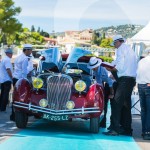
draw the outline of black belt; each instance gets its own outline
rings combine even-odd
[[[125,76],[123,76],[118,79],[134,79],[135,81],[135,77]]]

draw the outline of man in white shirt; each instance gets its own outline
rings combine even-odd
[[[26,78],[27,78],[28,70],[28,56],[30,56],[32,52],[32,45],[30,44],[24,44],[23,51],[23,53],[18,56],[17,57],[14,62],[14,66],[13,81],[13,85],[14,87],[16,83],[19,79]],[[13,106],[12,108],[12,114],[10,116],[10,120],[14,121],[15,120],[14,115]]]
[[[0,104],[0,111],[4,112],[6,111],[6,107],[8,103],[10,88],[11,90],[12,76],[12,67],[11,60],[13,53],[12,49],[11,48],[7,48],[9,49],[6,49],[5,54],[6,52],[6,56],[1,60],[1,89]]]
[[[136,75],[137,63],[136,56],[134,52],[129,46],[124,43],[125,41],[125,39],[120,35],[116,35],[115,37],[114,35],[113,42],[114,46],[117,50],[116,51],[116,60],[112,63],[115,67],[112,69],[107,68],[107,70],[112,71],[110,72],[117,71],[118,76],[116,93],[112,105],[112,118],[111,130],[107,132],[104,132],[105,135],[118,135],[120,134],[132,136],[132,130],[131,125],[132,121],[131,112],[131,96],[133,88],[135,85],[135,79]],[[121,127],[120,129],[120,125],[121,123]]]
[[[31,81],[32,83],[32,75],[33,75],[32,71],[34,70],[33,61],[32,60],[33,56],[31,54],[29,57],[28,55],[28,60],[27,73],[27,77],[30,83]]]
[[[30,56],[32,52],[32,45],[30,44],[24,44],[23,51],[23,53],[16,57],[18,58],[15,59],[14,66],[13,81],[13,85],[15,85],[15,84],[19,79],[23,78],[27,78],[28,70],[28,56]]]
[[[146,50],[148,52],[148,56],[147,56],[139,61],[138,65],[136,81],[138,84],[139,98],[140,96],[141,113],[142,129],[142,133],[144,141],[145,140],[150,140],[150,48]]]

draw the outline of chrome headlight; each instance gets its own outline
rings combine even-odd
[[[75,107],[75,103],[73,101],[69,101],[66,103],[66,107],[69,109],[73,109]]]
[[[39,101],[39,105],[42,107],[47,107],[48,105],[48,101],[46,99],[42,99]]]
[[[36,78],[32,81],[34,82],[32,83],[34,88],[39,89],[43,86],[43,80],[40,78]]]
[[[84,91],[86,88],[86,83],[82,80],[80,80],[76,82],[75,85],[75,89],[80,92]]]

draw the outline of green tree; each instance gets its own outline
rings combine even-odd
[[[34,40],[34,44],[38,44],[42,43],[44,39],[43,36],[39,35],[41,34],[37,32],[33,32],[32,31],[31,36],[35,41]]]
[[[102,35],[102,39],[103,39],[107,38],[105,36],[105,31]]]
[[[101,41],[101,38],[99,37],[99,33],[94,32],[93,34],[91,43],[93,44],[100,45]]]
[[[28,43],[35,44],[41,44],[45,41],[44,40],[43,36],[39,35],[41,34],[37,32],[29,32],[31,31],[27,28],[23,28],[22,31],[23,32],[18,32],[16,38],[17,36],[17,41],[16,42],[20,44]]]
[[[48,37],[48,39],[50,35],[48,34],[50,33],[44,32],[46,31],[41,30],[40,35],[45,36],[43,37]]]
[[[38,27],[37,32],[40,33],[40,27]]]
[[[55,35],[50,35],[49,37],[53,39],[56,39],[58,37]]]
[[[7,44],[7,42],[6,35],[4,34],[1,39],[1,41],[3,44]]]
[[[107,39],[102,39],[100,46],[100,47],[107,48],[112,48],[112,46],[110,44],[112,43],[112,39],[110,38],[105,38]]]
[[[112,57],[103,56],[99,56],[99,59],[100,57],[103,61],[107,62],[111,62],[110,63],[114,60],[113,59]]]
[[[42,36],[50,38],[49,37],[49,33],[48,33],[44,31],[42,35]]]
[[[33,24],[31,27],[31,32],[35,32],[35,28]]]
[[[44,30],[43,32],[43,28],[40,32],[40,36],[41,34],[43,37]]]
[[[21,30],[22,24],[14,17],[17,15],[21,12],[21,8],[20,7],[16,7],[14,6],[14,2],[11,0],[0,0],[0,28],[1,30],[0,41],[5,34],[6,37],[8,42],[10,42],[7,44],[11,44],[13,42],[16,32],[17,31]]]

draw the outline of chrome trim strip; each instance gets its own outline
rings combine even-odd
[[[82,107],[82,114],[84,114],[84,107]]]
[[[32,105],[31,103],[29,104],[24,103],[20,102],[14,102],[13,106],[20,108],[23,108],[34,111],[46,113],[56,115],[60,115],[67,114],[65,115],[69,114],[67,115],[72,114],[81,114],[96,113],[101,112],[99,109],[99,107],[85,108],[83,107],[78,109],[66,110],[54,110],[46,108],[44,108],[37,106]]]
[[[29,103],[29,111],[31,108],[31,103]]]
[[[20,104],[28,106],[30,105],[36,108],[42,109],[49,110],[56,112],[60,112],[69,111],[73,111],[71,110],[55,110],[47,108],[44,108],[39,106],[31,105],[31,103],[27,104],[22,102],[18,102],[16,101],[13,103]],[[95,107],[87,108],[81,107],[85,110],[90,110],[91,109],[96,110],[94,109],[99,109],[99,107]],[[72,109],[75,110],[83,110],[80,108],[76,109]]]

